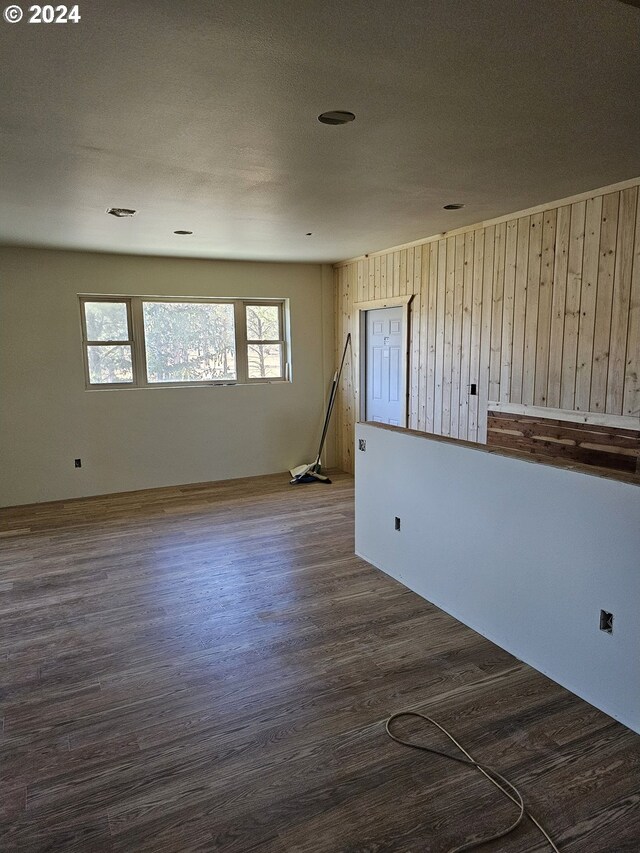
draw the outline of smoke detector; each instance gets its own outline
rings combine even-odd
[[[113,208],[107,208],[106,213],[112,215],[118,218],[133,217],[137,211],[132,209],[111,207]]]

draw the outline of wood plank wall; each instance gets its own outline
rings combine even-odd
[[[640,431],[599,424],[569,422],[565,420],[499,411],[489,409],[487,442],[488,446],[518,451],[542,460],[551,460],[568,464],[576,462],[601,468],[630,473],[640,472]]]
[[[411,294],[408,381],[408,426],[413,429],[486,443],[488,401],[495,401],[618,415],[640,416],[640,178],[615,189],[611,187],[548,206],[335,265],[336,325],[336,360],[349,330],[354,334],[359,303]],[[359,413],[358,362],[357,351],[343,375],[336,411],[338,462],[344,470],[353,471],[354,426]],[[477,396],[469,395],[471,382],[477,384]]]

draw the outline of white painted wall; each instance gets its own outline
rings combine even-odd
[[[0,506],[277,472],[314,458],[333,364],[333,311],[331,271],[319,265],[254,263],[123,256],[74,252],[0,248]],[[289,297],[291,311],[293,383],[221,387],[85,390],[77,293],[221,297]],[[83,468],[74,469],[74,458],[82,457]]]
[[[451,442],[359,424],[356,437],[366,439],[366,452],[356,451],[356,550],[359,555],[494,642],[633,729],[640,729],[640,486],[500,456]],[[598,629],[600,608],[614,613],[614,633],[609,636]],[[401,517],[401,532],[394,531],[394,516]]]

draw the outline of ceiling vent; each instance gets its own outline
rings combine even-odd
[[[340,125],[355,121],[355,114],[347,111],[328,111],[318,115],[318,121],[331,125]]]
[[[132,217],[136,212],[136,210],[124,208],[119,208],[113,207],[107,209],[106,213],[114,216],[118,218]]]

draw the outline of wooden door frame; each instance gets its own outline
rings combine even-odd
[[[402,326],[401,349],[403,356],[402,361],[403,367],[401,385],[401,393],[402,409],[401,426],[406,428],[408,420],[408,385],[409,363],[409,307],[414,294],[400,296],[383,298],[359,302],[355,302],[353,306],[357,314],[353,328],[353,352],[355,356],[356,363],[354,372],[358,379],[358,385],[355,390],[355,408],[358,422],[364,422],[366,418],[366,352],[362,349],[366,344],[366,315],[368,311],[389,308],[402,307]]]

